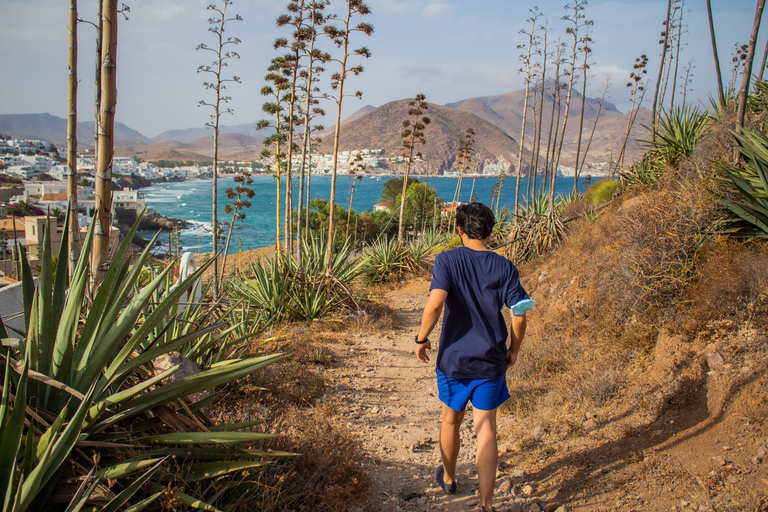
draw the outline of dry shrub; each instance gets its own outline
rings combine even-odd
[[[563,210],[562,215],[566,222],[579,218],[593,211],[594,209],[594,205],[586,201],[580,200],[569,203]]]
[[[619,231],[615,234],[621,243],[621,250],[617,265],[614,284],[625,289],[619,296],[620,302],[615,304],[624,307],[626,312],[633,310],[638,311],[637,307],[659,309],[667,306],[691,284],[695,269],[697,252],[705,237],[702,230],[709,226],[712,219],[712,204],[708,199],[705,191],[691,187],[678,190],[668,190],[652,191],[638,197],[633,208],[619,219]]]
[[[624,375],[620,368],[612,367],[597,367],[584,365],[579,367],[566,391],[568,403],[582,403],[587,406],[602,407],[609,404],[610,400],[615,397],[624,382]]]
[[[361,468],[361,452],[352,434],[321,409],[298,410],[293,408],[280,419],[281,433],[273,442],[271,448],[278,450],[293,452],[299,455],[278,462],[284,475],[278,488],[273,489],[286,501],[284,510],[305,511],[347,511],[366,504],[368,490],[371,484],[369,478]]]
[[[544,214],[534,214],[521,218],[511,225],[508,236],[509,243],[504,250],[504,256],[516,263],[521,263],[551,252],[559,246],[565,236],[565,227],[558,213],[551,212]]]
[[[647,322],[636,322],[626,325],[621,331],[618,336],[619,345],[629,351],[638,351],[643,353],[647,353],[655,346],[659,331],[656,326]]]
[[[765,264],[768,259],[768,245],[764,242],[755,242],[748,244],[723,238],[716,238],[705,246],[700,253],[697,285],[688,292],[686,298],[691,304],[687,320],[696,324],[715,321],[721,319],[746,320],[748,315],[755,316],[764,316],[768,307],[768,269]]]
[[[732,104],[720,111],[717,122],[710,123],[698,139],[694,150],[690,157],[683,160],[675,171],[665,175],[665,181],[667,186],[678,179],[686,182],[695,182],[707,179],[712,175],[715,162],[722,160],[732,160],[736,145],[732,132],[735,128],[736,118],[735,106]]]
[[[768,415],[768,390],[766,384],[766,378],[762,377],[756,382],[744,390],[743,407],[743,413],[745,418],[749,424],[764,424]]]

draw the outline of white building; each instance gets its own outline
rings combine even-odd
[[[5,170],[5,174],[18,177],[23,180],[31,179],[38,175],[41,172],[33,166],[25,165],[13,165],[15,166],[10,166]]]

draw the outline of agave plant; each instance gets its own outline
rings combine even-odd
[[[508,243],[505,250],[505,256],[517,264],[530,260],[542,254],[549,253],[559,246],[565,236],[565,227],[557,211],[548,211],[545,215],[535,214],[520,218],[512,226],[509,234]]]
[[[213,427],[199,410],[216,398],[216,394],[192,404],[187,399],[190,395],[230,383],[282,359],[280,355],[224,359],[196,374],[170,381],[178,365],[156,375],[152,361],[226,327],[222,325],[199,326],[170,335],[177,326],[172,311],[206,269],[205,265],[173,289],[158,294],[170,270],[170,265],[142,288],[138,280],[149,257],[149,246],[132,266],[127,246],[137,228],[138,220],[116,253],[102,283],[95,289],[92,301],[85,300],[89,281],[88,256],[94,229],[86,236],[79,261],[67,284],[67,231],[62,241],[55,281],[52,270],[49,232],[44,235],[39,284],[35,288],[28,262],[22,259],[25,323],[26,331],[13,341],[1,327],[4,388],[0,405],[0,479],[5,511],[48,510],[51,495],[65,496],[71,510],[137,510],[156,507],[159,496],[196,508],[216,510],[236,495],[240,472],[262,466],[276,454],[258,449],[251,444],[271,435],[247,431],[254,423]]]
[[[421,268],[407,247],[401,244],[394,238],[390,240],[382,238],[367,248],[363,256],[362,279],[366,285],[379,285],[399,278]]]
[[[669,111],[663,110],[656,128],[656,138],[652,141],[642,141],[651,149],[664,165],[670,168],[676,168],[680,161],[691,154],[700,135],[707,124],[708,116],[697,108],[692,108],[689,104],[681,107],[672,107]]]
[[[246,301],[252,314],[251,324],[264,327],[290,319],[312,320],[337,310],[356,306],[356,301],[347,288],[360,272],[360,262],[351,258],[352,247],[349,240],[345,241],[334,254],[330,276],[325,273],[324,256],[327,242],[323,236],[302,241],[304,258],[300,262],[291,255],[274,255],[251,264],[250,276],[241,276],[230,281],[225,288],[232,297]]]
[[[628,187],[642,187],[651,188],[659,185],[662,174],[661,170],[659,169],[649,161],[634,162],[628,169],[622,169],[620,173],[621,179]]]
[[[535,215],[545,215],[549,207],[549,198],[547,193],[543,190],[539,190],[530,201],[526,199],[526,203],[518,208],[518,218],[524,218]]]
[[[729,196],[721,195],[719,199],[720,204],[725,207],[730,214],[730,218],[718,224],[715,230],[733,237],[746,238],[768,238],[768,137],[760,131],[745,130],[741,135],[735,133],[739,146],[739,150],[745,162],[742,166],[735,166],[729,163],[719,163],[718,166],[722,173],[720,181],[726,184],[730,192]]]

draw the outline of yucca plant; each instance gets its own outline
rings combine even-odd
[[[495,219],[495,224],[493,229],[492,236],[498,244],[499,243],[506,239],[514,221],[514,215],[507,206],[501,207],[501,209]]]
[[[768,82],[756,78],[754,81],[754,92],[748,96],[748,105],[751,112],[758,113],[768,111]]]
[[[662,164],[669,168],[676,168],[680,161],[691,154],[699,137],[706,125],[709,117],[697,107],[693,109],[689,104],[679,107],[672,107],[669,111],[663,110],[656,127],[656,138],[652,141],[643,141]]]
[[[525,204],[520,206],[518,210],[518,219],[536,215],[542,215],[546,214],[549,208],[549,198],[547,193],[543,190],[539,190],[530,201],[527,198]]]
[[[142,288],[138,283],[152,243],[131,266],[128,246],[138,226],[138,220],[118,249],[101,285],[94,291],[92,302],[85,299],[89,279],[88,256],[93,237],[93,226],[84,241],[81,256],[67,284],[67,231],[63,236],[55,282],[52,278],[50,233],[44,235],[39,282],[35,288],[28,262],[22,258],[25,323],[26,329],[16,341],[10,341],[3,327],[3,396],[0,405],[0,490],[5,497],[4,511],[44,510],[52,507],[48,501],[55,489],[69,500],[68,510],[110,510],[158,508],[155,502],[162,493],[169,500],[211,511],[237,497],[238,473],[262,466],[276,454],[251,447],[252,443],[272,436],[265,433],[236,431],[252,427],[256,423],[222,426],[216,432],[199,411],[217,395],[189,405],[185,397],[235,381],[282,359],[277,355],[222,360],[201,372],[168,382],[179,366],[156,375],[151,361],[226,327],[222,325],[198,326],[175,337],[168,336],[177,320],[168,316],[180,299],[203,274],[205,265],[172,290],[158,295],[171,266],[161,272]]]
[[[363,254],[362,279],[366,285],[379,285],[399,278],[420,268],[418,264],[414,259],[407,247],[401,244],[395,239],[388,240],[383,238],[369,246]]]
[[[646,161],[635,162],[627,169],[622,169],[620,173],[621,178],[627,187],[636,187],[653,188],[659,185],[662,174],[662,170],[655,166],[650,160]]]
[[[505,252],[505,256],[516,264],[522,263],[543,254],[549,253],[559,246],[565,236],[565,227],[557,211],[548,211],[545,215],[535,214],[519,218],[511,227]]]
[[[312,320],[341,309],[357,307],[356,301],[347,288],[360,272],[361,263],[351,257],[352,246],[349,240],[341,243],[332,260],[330,277],[325,273],[324,256],[327,243],[323,236],[303,241],[303,257],[301,263],[292,255],[273,256],[251,264],[250,275],[232,279],[225,287],[230,297],[247,301],[252,315],[250,322],[265,327],[290,319]]]
[[[729,191],[729,195],[720,195],[719,202],[730,213],[730,218],[717,224],[714,229],[730,236],[742,238],[768,238],[768,136],[762,132],[745,130],[742,134],[734,134],[739,144],[738,149],[744,160],[742,166],[736,166],[726,162],[719,163],[718,167],[722,174],[719,180],[724,183]]]

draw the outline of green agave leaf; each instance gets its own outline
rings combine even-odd
[[[205,479],[214,478],[233,472],[246,470],[270,464],[266,461],[234,461],[232,462],[221,462],[199,463],[188,465],[185,475],[185,481],[197,481]]]
[[[253,427],[264,423],[264,420],[255,420],[251,421],[238,423],[231,423],[212,426],[208,428],[213,432],[224,431],[231,431],[240,430]]]
[[[164,458],[158,461],[155,465],[134,481],[129,485],[108,503],[104,507],[102,512],[117,512],[138,490],[142,486],[151,478],[160,467],[166,459]]]
[[[176,339],[169,343],[154,345],[147,350],[143,351],[140,355],[126,361],[118,368],[110,383],[121,377],[131,373],[139,367],[164,354],[175,351],[183,345],[222,326],[219,325],[212,325]]]
[[[274,438],[275,436],[271,434],[248,432],[185,432],[183,433],[174,433],[151,436],[141,438],[139,441],[160,444],[205,444],[228,443],[238,443],[249,442],[264,439]]]
[[[69,247],[69,231],[66,227],[63,231],[58,256],[55,280],[53,287],[52,308],[52,315],[59,322],[62,317],[62,313],[66,297],[66,292],[69,273],[68,251]],[[67,209],[64,226],[69,226],[70,210]]]
[[[190,507],[211,512],[222,512],[222,511],[203,501],[197,498],[193,497],[181,492],[176,492],[175,498],[179,500],[183,504]]]
[[[24,249],[17,245],[17,252],[20,256],[22,273],[22,287],[24,308],[25,324],[25,329],[28,333],[30,319],[33,309],[33,298],[35,294],[35,282],[31,272],[31,270],[26,252]],[[32,367],[34,369],[38,368]]]
[[[148,388],[168,377],[178,370],[179,366],[177,365],[160,374],[139,383],[129,388],[109,396],[89,409],[89,422],[95,420],[102,411],[112,406],[139,395]]]
[[[3,510],[7,510],[8,500],[12,495],[14,476],[17,469],[17,458],[24,432],[25,406],[27,402],[27,377],[28,365],[26,360],[16,388],[15,404],[19,404],[7,413],[9,409],[10,379],[10,358],[6,357],[5,375],[2,399],[3,414],[4,418],[0,426],[0,469],[0,490],[5,497],[6,505]]]
[[[37,331],[37,341],[39,349],[39,367],[34,369],[49,375],[55,375],[52,371],[54,354],[53,349],[53,334],[52,330],[54,325],[52,312],[53,308],[52,301],[52,269],[50,225],[47,220],[44,227],[42,252],[40,258],[40,274],[37,292],[38,300],[37,305],[39,309],[38,316],[38,323],[31,329]],[[45,389],[46,395],[50,394],[50,389]]]
[[[45,484],[58,470],[61,465],[69,455],[80,435],[84,420],[89,409],[95,386],[92,386],[88,391],[74,414],[69,420],[66,426],[53,445],[50,457],[45,464],[41,464],[45,469],[40,485]]]
[[[103,468],[96,473],[96,477],[102,480],[113,480],[122,478],[136,471],[152,466],[158,467],[167,457],[153,458],[146,458],[142,455],[134,458],[139,460],[132,460],[126,461]]]
[[[36,452],[33,461],[35,464],[40,461],[43,455],[48,449],[51,444],[59,433],[64,423],[66,415],[66,406],[45,433],[41,436],[36,448]]]
[[[156,325],[164,320],[164,316],[168,309],[178,302],[181,296],[189,290],[202,275],[208,267],[212,264],[213,260],[209,260],[192,274],[185,282],[165,296],[163,300],[144,320],[140,327],[134,332],[104,373],[107,381],[111,381],[120,367],[128,358],[135,348],[148,334]],[[152,290],[160,285],[171,268],[169,265],[153,282],[151,286],[146,287],[129,305],[118,321],[123,325],[120,329],[126,333],[130,330],[144,307],[146,298],[151,295]],[[121,342],[123,338],[119,337],[117,343]]]
[[[283,457],[297,456],[299,454],[288,452],[263,450],[228,447],[219,447],[211,445],[199,446],[192,445],[180,446],[167,445],[163,448],[162,453],[184,461],[188,460],[192,461],[215,460],[220,462],[224,460],[235,458],[257,459]]]
[[[210,369],[175,381],[156,388],[126,403],[119,405],[116,412],[93,428],[98,430],[158,405],[210,388],[236,380],[282,359],[282,354],[265,356],[246,360]]]
[[[54,346],[54,366],[52,376],[58,380],[71,382],[71,375],[69,375],[74,355],[78,325],[83,306],[88,277],[86,273],[81,273],[74,278],[62,311]]]
[[[117,319],[107,324],[109,328],[98,333],[89,341],[87,350],[83,355],[83,359],[76,362],[75,370],[78,387],[94,381],[97,375],[101,374],[108,361],[113,360],[112,365],[117,366],[127,359],[134,349],[141,337],[132,336],[133,344],[130,340],[120,348],[125,338],[135,327],[136,321],[141,314],[154,289],[162,284],[162,281],[170,270],[170,265],[154,280],[126,305]],[[136,332],[146,333],[149,329],[146,320]],[[105,375],[107,380],[111,380],[109,369]],[[90,311],[89,317],[93,314],[93,310]],[[99,390],[99,394],[103,391],[103,387]]]
[[[164,491],[159,491],[140,501],[135,504],[125,508],[123,512],[139,512],[155,501],[159,497],[163,494]]]
[[[154,236],[147,247],[138,258],[130,274],[128,274],[128,266],[130,261],[124,258],[128,243],[138,227],[141,215],[134,224],[118,250],[114,259],[97,291],[85,323],[82,330],[76,354],[76,368],[81,368],[89,363],[90,358],[89,354],[94,351],[94,347],[103,337],[103,329],[109,329],[113,327],[114,323],[130,293],[145,263],[149,257],[150,251],[160,232]],[[89,245],[93,237],[93,227],[96,223],[92,222],[88,240]],[[88,273],[88,269],[84,266],[80,271]],[[101,334],[95,334],[101,330]],[[113,287],[114,282],[118,283]]]
[[[758,213],[743,206],[726,199],[721,199],[720,202],[736,215],[750,224],[759,228],[763,232],[762,236],[768,236],[768,219],[761,219]],[[755,236],[755,234],[750,234],[747,236]],[[759,233],[757,230],[752,233]]]
[[[65,512],[80,512],[86,504],[87,501],[90,497],[94,490],[98,487],[99,483],[97,479],[91,480],[96,470],[95,464],[83,479],[74,496],[71,500]],[[87,484],[92,481],[90,485]]]

